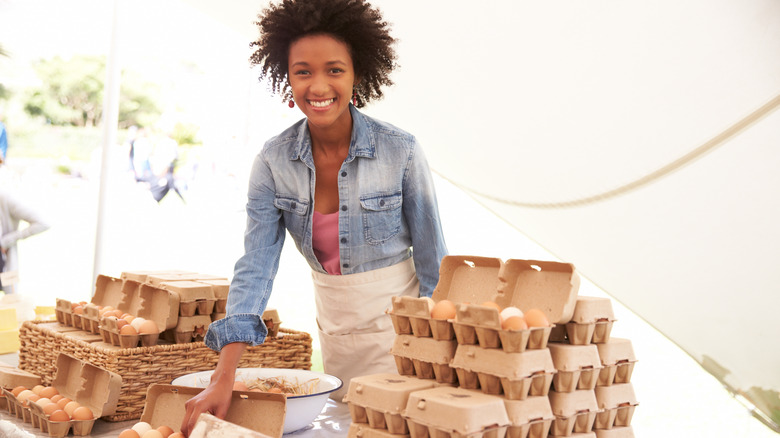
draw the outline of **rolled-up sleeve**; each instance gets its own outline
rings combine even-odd
[[[255,159],[250,177],[246,210],[247,214],[247,223],[244,239],[245,253],[235,264],[233,279],[230,286],[225,317],[212,323],[209,328],[204,341],[209,348],[219,351],[227,344],[238,342],[254,345],[263,343],[267,335],[267,329],[262,320],[262,315],[267,305],[271,292],[274,278],[278,269],[280,256],[285,237],[285,229],[281,212],[274,206],[275,186],[271,170],[262,152]]]

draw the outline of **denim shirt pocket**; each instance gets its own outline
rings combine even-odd
[[[366,242],[373,245],[381,244],[396,236],[401,231],[402,212],[401,208],[402,204],[402,192],[390,193],[392,194],[382,193],[369,194],[360,196],[360,202],[362,209],[363,225]]]
[[[280,195],[276,195],[274,202],[275,207],[282,211],[283,216],[286,228],[296,237],[302,237],[304,233],[309,206],[309,201]]]

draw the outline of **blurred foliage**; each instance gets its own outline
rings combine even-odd
[[[199,126],[189,123],[177,122],[174,126],[170,136],[181,146],[193,145],[198,145],[202,144],[197,135],[199,130]]]

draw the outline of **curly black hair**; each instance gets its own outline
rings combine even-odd
[[[250,58],[251,66],[261,66],[260,80],[270,79],[270,90],[286,100],[292,99],[292,91],[288,81],[288,58],[290,45],[302,37],[315,34],[326,34],[346,43],[352,57],[355,75],[360,81],[355,86],[357,107],[362,107],[371,100],[380,99],[383,95],[380,87],[393,85],[388,75],[397,65],[393,46],[396,40],[390,36],[388,23],[383,20],[380,11],[364,0],[283,0],[280,4],[272,5],[262,11],[256,24],[260,30],[260,38],[249,45],[256,49]]]

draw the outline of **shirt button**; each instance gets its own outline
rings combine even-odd
[[[345,171],[344,170],[341,174],[342,177],[346,177],[347,176],[347,172]]]
[[[347,243],[347,239],[344,237],[343,237],[340,239],[341,243]]]
[[[380,206],[384,206],[385,205],[385,201],[384,200],[380,200],[379,204]]]
[[[297,204],[294,202],[291,203],[291,208],[294,209],[298,208],[297,207]]]
[[[341,266],[344,268],[348,268],[349,266],[349,264],[346,264],[346,263]]]
[[[347,207],[346,205],[342,205],[341,210],[343,211],[347,211]]]

